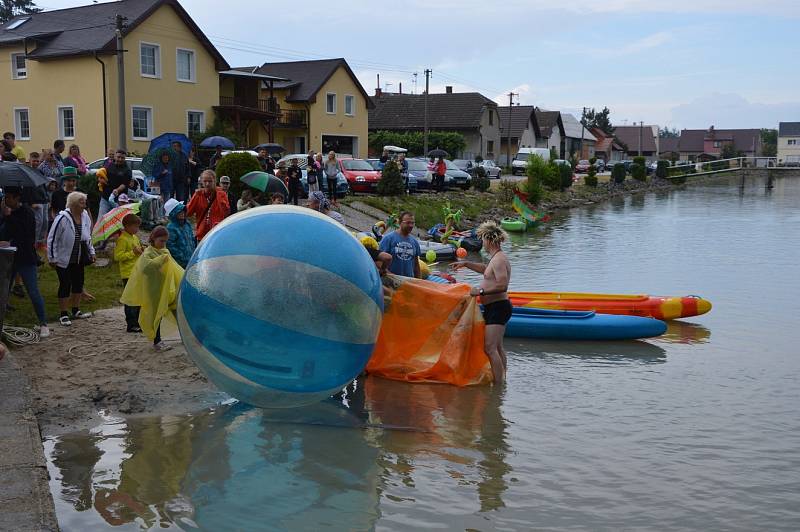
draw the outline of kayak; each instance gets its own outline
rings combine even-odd
[[[505,337],[514,338],[561,339],[578,340],[629,340],[659,336],[665,333],[668,327],[665,322],[656,319],[636,316],[598,314],[593,311],[570,311],[515,307],[512,316],[506,327]]]
[[[505,218],[501,220],[501,227],[505,230],[509,232],[524,232],[527,227],[527,222],[523,219]]]
[[[436,254],[436,260],[446,260],[455,259],[456,255],[456,246],[435,241],[418,240],[421,251],[421,254],[424,258],[429,250],[433,250]]]
[[[675,297],[663,296],[580,293],[566,292],[510,292],[509,296],[514,307],[530,307],[561,310],[588,311],[592,310],[602,314],[613,314],[648,317],[666,320],[695,316],[707,313],[713,305],[709,301],[696,296]]]
[[[476,252],[481,250],[482,246],[482,241],[477,237],[475,229],[467,231],[453,231],[448,238],[448,243],[459,247],[463,247],[468,251],[472,251]],[[438,224],[428,230],[428,235],[436,241],[440,241],[444,234],[445,224]]]

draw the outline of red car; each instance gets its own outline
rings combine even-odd
[[[575,168],[575,172],[578,173],[588,173],[589,167],[591,166],[589,161],[587,160],[580,160],[577,164]]]
[[[361,159],[343,158],[339,158],[338,162],[340,170],[345,177],[349,185],[350,189],[353,193],[360,192],[368,193],[376,191],[378,182],[381,176],[380,172],[375,170],[367,161]]]

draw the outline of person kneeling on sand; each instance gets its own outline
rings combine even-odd
[[[480,225],[476,235],[483,240],[483,248],[490,256],[489,263],[459,262],[450,265],[454,271],[465,267],[478,273],[482,273],[484,278],[478,287],[471,287],[470,296],[480,296],[483,304],[483,313],[486,324],[485,341],[485,350],[490,361],[495,384],[500,384],[504,382],[507,363],[506,353],[503,348],[503,339],[506,326],[511,317],[513,308],[508,296],[508,290],[511,274],[510,262],[500,247],[508,235],[495,222],[489,221]]]
[[[157,226],[150,234],[150,246],[146,248],[136,263],[121,298],[121,302],[125,305],[140,307],[138,323],[145,335],[153,341],[153,346],[156,351],[165,351],[171,349],[161,338],[162,326],[166,323],[172,332],[175,328],[175,314],[178,290],[184,271],[172,257],[166,246],[169,234],[165,227]]]

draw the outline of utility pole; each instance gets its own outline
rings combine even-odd
[[[640,121],[639,140],[639,144],[638,155],[641,156],[642,154],[642,147],[643,127],[643,121]]]
[[[126,18],[118,14],[115,18],[116,22],[116,43],[118,83],[118,122],[119,140],[118,149],[127,151],[126,134],[126,112],[125,89],[124,62],[124,52],[122,32]]]
[[[582,126],[580,144],[580,155],[579,159],[582,159],[584,157],[583,152],[584,137],[585,125],[586,108],[584,105],[582,112],[581,124]],[[588,159],[588,155],[586,158]]]
[[[429,83],[430,78],[432,73],[432,69],[425,69],[424,73],[426,78],[425,84],[424,107],[424,149],[423,147],[424,154],[427,158],[428,148],[428,105]]]
[[[508,92],[509,100],[509,108],[508,119],[506,124],[507,130],[507,166],[511,167],[511,130],[511,126],[513,107],[513,96],[519,96],[519,93]]]

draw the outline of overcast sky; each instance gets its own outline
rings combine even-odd
[[[424,69],[433,69],[431,92],[443,92],[446,85],[453,85],[456,92],[477,91],[507,106],[509,92],[519,93],[517,102],[581,114],[581,107],[610,108],[613,124],[639,122],[679,128],[722,128],[777,127],[778,121],[800,121],[800,0],[528,0],[493,2],[485,0],[325,1],[313,0],[295,3],[246,0],[183,0],[182,4],[232,66],[256,65],[264,62],[345,57],[370,95],[374,92],[378,72],[384,90],[412,92],[416,71],[417,93],[424,89]],[[42,0],[36,4],[48,10],[86,4],[87,0]]]

